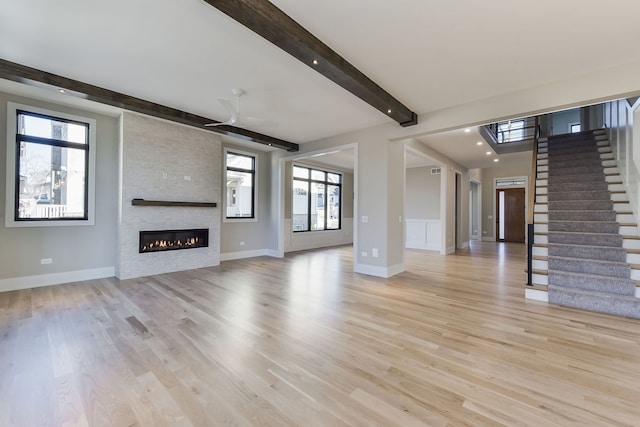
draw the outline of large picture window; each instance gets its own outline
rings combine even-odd
[[[293,166],[292,216],[293,232],[328,230],[336,230],[341,228],[341,199],[342,175],[337,173],[299,166]]]
[[[95,124],[93,120],[39,110],[10,105],[9,110],[12,119],[8,121],[12,128],[9,132],[7,169],[8,173],[7,198],[7,225],[14,226],[36,224],[40,225],[77,224],[87,224],[93,222],[90,196],[91,178],[94,157],[91,149]]]
[[[235,152],[227,151],[226,154],[226,218],[236,218],[255,219],[255,191],[256,157]]]

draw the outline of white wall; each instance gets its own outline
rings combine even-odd
[[[440,186],[441,178],[440,174],[431,175],[431,169],[438,166],[433,165],[406,169],[406,200],[405,202],[406,210],[405,214],[407,218],[426,219],[440,219]]]
[[[271,182],[272,178],[271,157],[270,153],[224,143],[222,147],[232,149],[238,152],[251,154],[256,156],[257,173],[256,178],[256,203],[255,210],[256,218],[252,220],[245,220],[223,219],[221,226],[221,236],[220,241],[221,261],[270,254],[269,247],[271,216],[271,203],[273,202]],[[220,178],[225,192],[224,171],[221,167]]]
[[[576,109],[567,110],[553,113],[551,117],[552,121],[552,126],[551,135],[558,135],[570,133],[569,124],[581,123],[580,109],[576,108]]]
[[[431,169],[438,166],[433,165],[406,169],[405,203],[406,229],[406,237],[405,244],[406,248],[429,250],[440,250],[442,232],[440,219],[441,209],[441,174],[431,174]]]
[[[633,212],[637,218],[640,213],[640,133],[634,131],[634,123],[640,119],[640,103],[636,102],[632,107],[625,99],[616,101],[607,104],[605,110],[605,124],[608,129],[610,144],[619,169],[622,180],[625,185],[628,198]]]
[[[113,276],[116,259],[117,194],[119,125],[118,118],[85,110],[58,105],[54,103],[21,97],[5,93],[0,93],[0,135],[7,135],[7,101],[90,118],[96,119],[96,205],[95,226],[32,227],[24,228],[4,228],[6,213],[4,203],[0,203],[0,291],[60,283],[91,278]],[[0,169],[0,200],[5,201],[5,168]],[[0,165],[6,165],[6,147],[3,143],[0,149]],[[39,262],[43,258],[51,258],[53,262],[44,266]]]

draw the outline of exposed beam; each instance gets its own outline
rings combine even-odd
[[[207,123],[217,122],[211,119],[131,96],[33,68],[5,60],[0,58],[0,78],[27,84],[41,83],[65,90],[68,95],[74,96],[104,104],[160,118],[179,123],[204,129],[221,134],[290,151],[299,151],[299,146],[297,144],[252,131],[247,129],[230,126],[203,127]]]
[[[278,8],[267,0],[203,0],[209,4],[245,26],[358,97],[386,115],[392,118],[402,126],[409,126],[417,124],[417,114],[409,109],[325,44]]]

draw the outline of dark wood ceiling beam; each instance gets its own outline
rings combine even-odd
[[[217,122],[211,119],[138,98],[89,84],[5,60],[0,58],[0,78],[33,85],[39,83],[65,90],[67,95],[74,96],[104,104],[140,113],[199,128],[241,139],[294,152],[299,150],[298,144],[279,139],[243,128],[229,126],[203,127],[207,123]]]
[[[209,4],[253,31],[339,85],[386,115],[392,118],[402,126],[409,126],[417,124],[417,115],[365,75],[312,34],[274,5],[267,0],[204,0]]]

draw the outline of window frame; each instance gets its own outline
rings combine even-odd
[[[229,147],[225,147],[223,152],[224,158],[223,194],[223,203],[224,209],[223,222],[235,223],[238,222],[258,222],[258,216],[257,202],[258,198],[258,172],[259,154],[254,152],[250,152]],[[246,173],[252,173],[252,217],[232,217],[227,216],[228,202],[227,179],[228,170]],[[230,154],[253,158],[253,171],[251,171],[244,169],[229,167],[227,164],[227,155]]]
[[[316,166],[297,163],[292,163],[291,170],[291,208],[292,224],[289,230],[294,233],[298,233],[332,231],[338,231],[342,230],[343,194],[343,187],[344,173],[339,171],[325,169]],[[328,215],[324,214],[324,228],[315,230],[311,229],[311,201],[313,192],[311,187],[313,183],[319,184],[324,184],[324,195],[323,202],[325,207],[328,206],[328,186],[334,186],[339,188],[340,196],[340,201],[338,211],[338,228],[327,228],[328,222]],[[308,187],[307,196],[307,225],[308,229],[304,230],[293,230],[293,225],[294,184],[295,180],[307,183]],[[295,167],[303,168],[309,171],[308,178],[295,177],[294,172]],[[332,174],[339,175],[340,179],[340,183],[334,183],[329,181],[327,175]],[[313,179],[312,171],[316,171],[324,173],[324,180]]]
[[[95,182],[96,160],[96,120],[87,117],[11,102],[7,102],[7,140],[5,211],[5,224],[6,228],[31,227],[76,226],[95,225]],[[21,219],[17,218],[19,210],[18,202],[19,182],[19,154],[18,146],[19,138],[24,141],[25,137],[20,138],[18,131],[18,113],[49,118],[63,122],[87,124],[88,128],[85,155],[85,183],[84,187],[85,205],[85,215],[82,219],[77,217],[69,218],[39,218]],[[53,138],[44,138],[44,140],[54,141],[57,143],[44,143],[50,147],[59,146],[65,148],[79,148],[77,143],[58,141]],[[43,142],[43,138],[33,137],[26,137],[27,140],[31,139]]]

